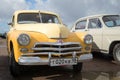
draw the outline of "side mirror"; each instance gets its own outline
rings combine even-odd
[[[65,25],[64,23],[63,25],[67,27],[66,23]]]
[[[12,25],[14,24],[10,22],[9,24],[8,22],[8,25]]]

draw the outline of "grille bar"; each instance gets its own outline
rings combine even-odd
[[[57,53],[50,52],[48,53],[44,52],[41,52],[37,53],[32,53],[22,54],[22,56],[30,56],[34,55],[32,56],[37,55],[48,55],[50,53],[51,54],[55,54]],[[61,55],[68,55],[74,53],[73,50],[72,52],[62,53],[58,53]],[[77,54],[81,53],[81,51],[76,51],[76,55]]]
[[[37,51],[41,51],[45,50],[48,51],[46,50],[51,51],[61,51],[74,50],[80,50],[81,48],[82,47],[77,47],[65,48],[48,48],[44,47],[46,48],[32,48],[32,50]]]
[[[47,52],[58,53],[64,53],[76,51],[81,51],[81,47],[82,48],[79,42],[65,42],[61,43],[53,42],[43,42],[39,43],[35,43],[34,48],[33,46],[32,50],[37,53],[42,52],[46,52],[49,53]]]
[[[40,43],[35,43],[34,47],[36,47],[38,45],[44,45],[57,46],[61,46],[74,45],[79,45],[80,47],[80,43],[78,42],[66,42],[62,43],[52,42],[54,43],[48,42],[44,42]]]

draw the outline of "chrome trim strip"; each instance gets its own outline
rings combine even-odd
[[[72,55],[74,59],[76,56],[76,52],[74,51]]]
[[[64,48],[56,48],[44,47],[46,48],[42,47],[44,48],[33,48],[31,49],[35,51],[46,50],[58,51],[62,51],[73,50],[78,50],[82,48],[80,47],[76,47]]]
[[[50,60],[51,57],[51,53],[49,51],[48,56]]]
[[[61,43],[53,42],[43,42],[39,43],[40,42],[36,43],[35,42],[34,47],[37,45],[50,45],[57,46],[61,46],[74,45],[80,45],[80,43],[78,42],[65,42]]]
[[[39,55],[44,55],[55,54],[59,54],[64,55],[73,54],[75,52],[69,52],[63,53],[59,53],[47,52],[49,53],[45,52],[40,52],[42,53],[38,52],[40,53],[25,53],[20,56],[28,56],[32,55],[30,56]],[[81,51],[77,51],[76,54],[78,54],[83,53]]]

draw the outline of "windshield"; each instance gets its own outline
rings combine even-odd
[[[42,14],[36,13],[22,13],[18,15],[17,23],[18,22],[20,24],[25,24],[38,23],[55,23],[59,24],[59,20],[58,20],[57,16],[50,14],[46,14],[40,13]]]
[[[111,27],[116,27],[120,26],[120,16],[118,15],[108,15],[110,16],[105,16],[104,15],[103,20],[106,26]]]

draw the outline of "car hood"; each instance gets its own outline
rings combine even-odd
[[[55,24],[49,23],[47,24],[21,24],[19,25],[14,29],[19,30],[30,31],[43,33],[44,34],[49,38],[67,38],[69,33],[69,29],[63,25],[59,24]]]

